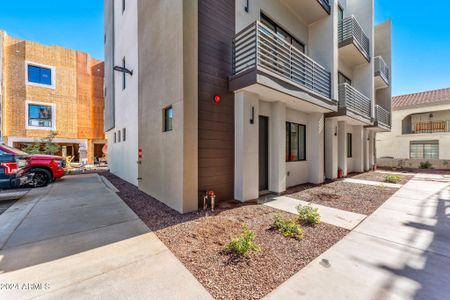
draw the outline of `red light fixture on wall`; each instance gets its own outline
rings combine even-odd
[[[219,95],[215,95],[214,97],[214,101],[217,105],[218,104],[221,102],[221,97]]]

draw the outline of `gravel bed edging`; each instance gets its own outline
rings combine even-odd
[[[103,173],[105,177],[121,192],[117,193],[123,200],[141,219],[152,230],[211,294],[215,299],[260,299],[272,291],[345,236],[350,231],[327,224],[320,224],[314,227],[304,227],[304,238],[300,241],[286,237],[269,229],[275,215],[280,215],[287,218],[294,218],[296,216],[257,204],[245,205],[236,202],[220,204],[215,212],[198,212],[182,215],[142,192],[132,185],[122,180],[110,173]],[[238,259],[225,253],[223,249],[230,240],[240,235],[244,223],[257,234],[256,243],[261,246],[262,252],[254,253],[245,258]]]

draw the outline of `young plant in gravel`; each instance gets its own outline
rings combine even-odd
[[[258,252],[261,250],[259,246],[254,241],[256,238],[256,233],[250,230],[249,229],[247,225],[243,225],[243,231],[240,237],[236,239],[233,239],[227,246],[226,244],[225,250],[226,252],[235,254],[240,255],[245,255],[250,251],[254,252]]]
[[[386,175],[384,178],[384,180],[385,182],[397,184],[398,183],[401,181],[401,177],[397,175]]]
[[[284,235],[282,236],[293,238],[299,240],[303,237],[303,232],[304,232],[300,225],[297,224],[295,220],[282,218],[280,215],[276,215],[273,224],[271,225],[271,229],[275,230]]]
[[[298,219],[299,223],[304,224],[311,225],[315,225],[320,223],[320,215],[318,212],[318,208],[314,208],[309,204],[310,205],[303,206],[301,205],[297,206],[297,211],[299,214]]]

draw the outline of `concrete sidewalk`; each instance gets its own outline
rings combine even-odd
[[[295,275],[266,297],[268,299],[397,299],[435,300],[450,299],[450,226],[450,206],[449,181],[439,175],[418,175],[406,184],[373,214],[364,221],[342,240]]]
[[[95,174],[90,175],[68,176],[61,181],[41,189],[34,189],[0,216],[0,283],[9,285],[0,291],[0,299],[28,299],[37,297],[47,299],[212,299],[208,292],[158,238],[146,226],[122,200]]]

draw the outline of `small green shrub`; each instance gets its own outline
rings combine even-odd
[[[260,247],[256,244],[255,245],[254,241],[256,237],[256,233],[250,230],[249,230],[247,225],[243,225],[243,231],[240,237],[236,239],[233,239],[230,243],[225,246],[225,251],[231,253],[233,253],[239,255],[245,255],[248,251],[258,252],[260,251]]]
[[[384,180],[385,182],[397,184],[398,183],[401,181],[401,177],[397,175],[386,175],[384,178]]]
[[[303,230],[300,225],[299,225],[294,221],[296,220],[288,219],[283,219],[280,215],[276,215],[273,223],[270,228],[276,230],[282,234],[286,237],[294,238],[300,240],[303,236]]]
[[[318,212],[318,208],[314,208],[310,205],[305,206],[299,205],[297,208],[299,215],[298,219],[300,224],[307,224],[312,225],[321,223],[320,222],[320,215]]]
[[[421,168],[419,169],[430,169],[432,166],[432,164],[428,161],[424,162],[421,162],[419,167]]]

